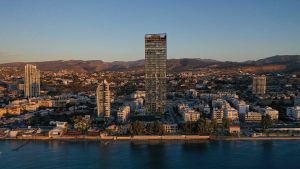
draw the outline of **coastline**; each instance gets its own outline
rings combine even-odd
[[[12,138],[0,138],[0,141],[7,140],[36,140],[49,141],[53,140],[70,141],[205,141],[203,140],[212,141],[251,141],[278,140],[300,140],[300,137],[290,136],[278,137],[280,136],[272,137],[238,137],[218,136],[220,137],[214,136],[208,136],[190,135],[158,136],[88,136],[82,135],[80,136],[67,136],[55,137],[51,138],[47,136],[25,136],[27,137],[20,136]]]

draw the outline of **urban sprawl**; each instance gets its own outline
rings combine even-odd
[[[0,67],[1,76],[0,87],[0,138],[7,139],[112,139],[189,139],[228,138],[232,139],[253,138],[295,137],[300,136],[300,82],[299,75],[276,73],[253,74],[240,71],[233,72],[229,71],[219,71],[207,68],[202,70],[174,72],[167,72],[167,34],[145,34],[145,64],[144,71],[108,71],[89,73],[78,73],[65,70],[57,70],[56,72],[40,71],[41,68],[31,64],[26,64],[22,70],[14,67]]]

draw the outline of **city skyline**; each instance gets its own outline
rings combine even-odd
[[[105,168],[109,169],[146,168],[152,169],[213,168],[217,169],[230,168],[300,168],[298,161],[300,134],[300,21],[299,0],[226,0],[191,0],[187,1],[173,0],[158,1],[134,0],[123,1],[119,0],[43,0],[0,0],[0,168],[18,169],[23,168],[71,168],[84,169]]]
[[[124,3],[124,2],[91,1],[87,4],[82,1],[54,1],[48,2],[28,1],[24,2],[14,1],[0,2],[0,20],[2,24],[0,28],[0,63],[23,61],[76,60],[86,60],[123,61],[143,59],[142,40],[141,36],[148,32],[166,32],[171,37],[169,45],[169,58],[196,58],[237,61],[255,60],[275,55],[299,53],[300,36],[299,11],[297,7],[300,2],[291,0],[287,2],[275,1],[229,1],[225,2],[207,1],[192,1],[185,3],[178,1],[167,1],[156,3],[133,1]]]

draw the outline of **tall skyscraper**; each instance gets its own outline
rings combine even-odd
[[[146,93],[145,102],[146,114],[149,115],[156,115],[154,116],[160,115],[164,113],[166,108],[166,71],[167,49],[167,36],[165,32],[161,34],[146,34],[145,37],[145,87]]]
[[[39,97],[40,95],[40,72],[37,68],[36,66],[30,64],[26,64],[25,67],[25,76],[24,93],[25,97],[29,97],[27,98],[34,97]]]
[[[109,83],[105,80],[103,80],[98,86],[96,91],[97,99],[97,113],[98,117],[106,117],[106,118],[110,117],[111,109],[110,100],[111,102],[110,94]]]
[[[253,79],[252,89],[252,93],[258,95],[262,95],[266,93],[266,76],[264,75],[260,76],[254,76]]]

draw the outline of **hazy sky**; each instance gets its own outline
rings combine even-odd
[[[207,58],[220,60],[241,61],[257,59],[279,54],[300,54],[300,0],[102,0],[0,0],[0,63],[20,61],[66,60],[75,59],[89,60],[94,59],[107,61],[122,60],[135,60],[144,58],[144,33],[168,33],[168,58]]]

